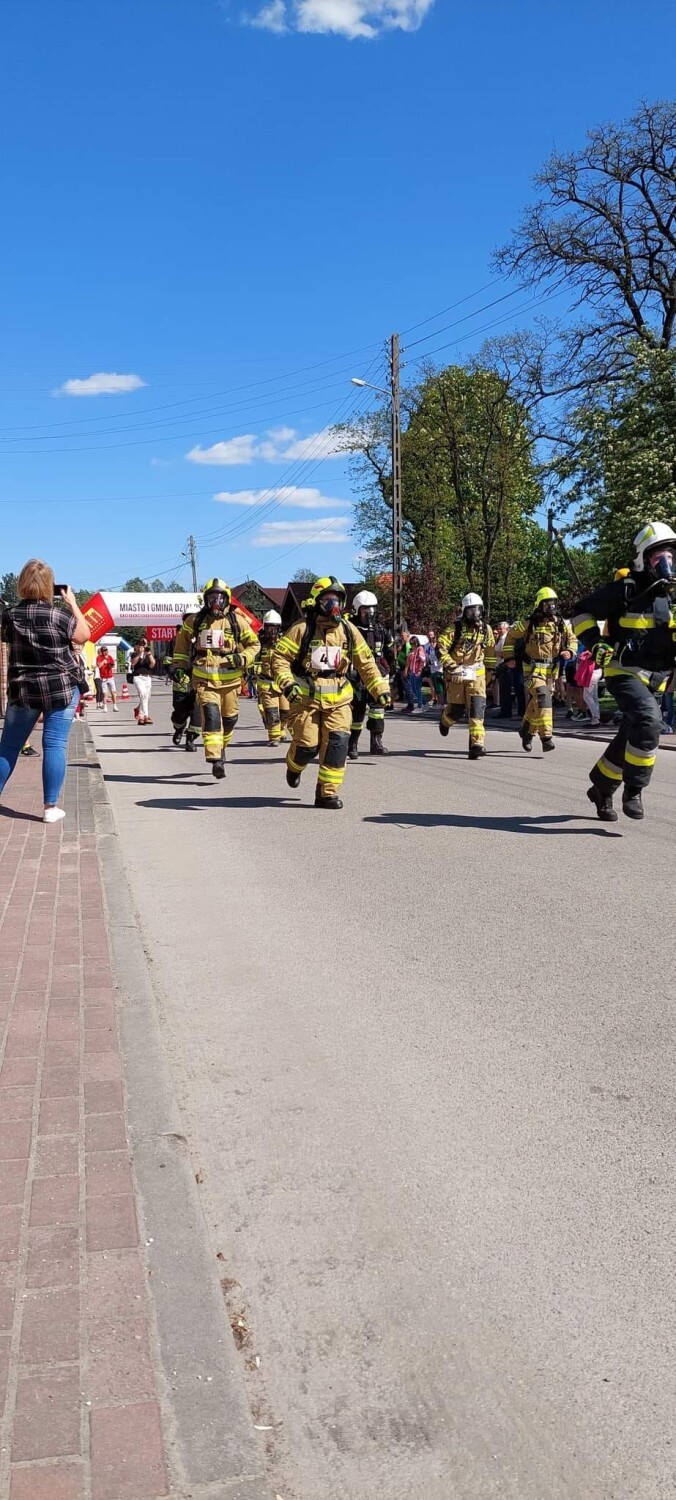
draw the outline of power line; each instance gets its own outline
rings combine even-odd
[[[350,392],[322,433],[317,434],[303,456],[297,460],[284,472],[275,486],[263,492],[261,498],[267,494],[271,497],[264,503],[260,503],[253,507],[253,515],[241,517],[231,526],[198,540],[201,546],[208,542],[209,547],[243,534],[259,524],[260,520],[282,507],[283,500],[276,498],[282,490],[291,486],[298,487],[301,481],[306,482],[329,455],[324,453],[314,454],[318,444],[327,438],[331,428],[335,425],[345,404],[352,403],[343,415],[346,420],[358,411],[362,402],[369,399],[361,390],[357,396]]]
[[[314,370],[323,368],[340,360],[351,358],[360,353],[367,352],[374,348],[381,347],[384,341],[380,340],[328,358],[314,364],[276,376],[267,377],[261,380],[230,387],[210,394],[139,409],[135,415],[140,415],[195,404],[196,402],[216,400],[225,396],[292,379],[297,375],[309,373]],[[55,427],[75,425],[79,422],[110,421],[127,416],[128,412],[123,411],[68,419],[60,423],[43,423],[22,427],[22,430],[38,430],[46,426]],[[0,428],[0,431],[11,431],[13,428]],[[185,414],[187,419],[192,414]],[[332,372],[337,375],[343,372]]]
[[[510,299],[522,289],[515,289],[499,297],[456,320],[437,329],[406,345],[407,350],[436,337],[449,329],[457,326],[477,316],[493,307]]]
[[[242,534],[258,525],[263,515],[279,508],[282,502],[274,500],[274,494],[287,487],[280,482],[271,493],[273,498],[265,505],[254,507],[255,513],[249,521],[248,517],[241,518],[240,522],[222,532],[217,531],[205,537],[197,537],[196,542],[207,552],[227,541],[234,535]],[[320,434],[316,435],[311,446],[315,446],[321,437],[328,434],[330,427],[334,425],[346,403],[351,403],[344,414],[346,418],[357,411],[364,400],[368,398],[368,392],[359,391],[357,395],[350,391],[340,405],[332,420]],[[303,470],[308,468],[308,457],[296,460],[282,476],[282,479],[289,479],[296,469]],[[143,581],[151,581],[156,577],[160,578],[181,570],[175,565],[164,572],[158,569],[153,571],[144,577]],[[322,455],[309,463],[309,472],[302,477],[309,478],[324,460]],[[372,372],[372,368],[378,365],[380,357],[376,357],[368,368],[367,374]],[[181,554],[184,559],[182,567],[187,566],[185,554]],[[298,473],[294,476],[297,480],[302,476]]]
[[[413,363],[419,363],[427,358],[431,358],[435,355],[464,341],[469,338],[473,338],[482,333],[487,332],[509,320],[516,314],[538,308],[559,294],[555,290],[532,302],[524,304],[520,308],[513,309],[502,318],[492,320],[481,328],[471,330],[456,339],[434,349],[428,351]]]
[[[312,394],[339,385],[342,376],[349,375],[353,367],[349,365],[317,381],[288,387],[255,400],[248,398],[243,402],[237,402],[227,406],[207,407],[193,413],[183,413],[177,417],[164,418],[151,422],[131,422],[119,427],[111,427],[101,432],[69,432],[61,434],[55,431],[55,424],[39,424],[49,430],[36,436],[23,438],[15,435],[25,429],[11,427],[0,429],[0,434],[7,433],[13,435],[0,440],[34,442],[54,440],[59,442],[81,437],[95,439],[129,431],[144,431],[154,428],[162,428],[174,426],[188,420],[202,420],[210,416],[221,416],[233,412],[243,413],[250,410],[259,411],[261,407],[279,400],[281,396],[296,394]],[[87,451],[98,451],[94,448]]]
[[[104,444],[94,447],[82,447],[33,450],[29,449],[4,449],[4,454],[10,456],[27,456],[53,454],[67,456],[74,453],[85,453],[96,454],[130,447],[143,446],[158,442],[158,437],[155,435],[149,438],[137,439],[127,442]],[[231,428],[229,433],[224,434],[221,426],[205,431],[201,428],[187,432],[164,435],[164,442],[181,441],[193,439],[204,440],[220,435],[221,440],[224,436],[241,436],[241,422],[237,427]],[[267,417],[265,425],[287,421],[291,417],[303,415],[316,410],[321,410],[332,403],[329,399],[312,405]]]
[[[458,307],[496,285],[500,283],[502,277],[497,277],[488,283],[463,297],[436,313],[402,330],[402,337],[422,326],[424,326]]]

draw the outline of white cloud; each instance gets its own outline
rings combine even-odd
[[[145,386],[146,382],[136,374],[119,374],[112,372],[98,372],[84,379],[73,378],[66,381],[58,388],[51,393],[56,396],[63,395],[85,397],[132,392]]]
[[[191,462],[204,465],[227,466],[245,465],[252,463],[256,455],[256,439],[254,435],[249,434],[233,438],[229,440],[218,442],[207,448],[198,445],[189,451],[186,457]]]
[[[301,438],[297,437],[277,456],[286,460],[293,460],[305,457],[319,458],[326,459],[331,458],[344,457],[344,451],[337,445],[334,437],[330,434],[320,432]]]
[[[185,456],[190,462],[220,466],[248,465],[259,459],[265,462],[289,462],[307,457],[317,461],[325,459],[344,456],[331,433],[321,432],[300,437],[295,429],[282,427],[268,430],[263,438],[247,434],[216,443],[207,448],[197,445]]]
[[[300,509],[332,509],[338,507],[350,506],[350,501],[324,496],[319,489],[310,487],[285,486],[273,490],[244,490],[233,492],[222,491],[215,494],[214,499],[220,503],[250,507],[266,504],[271,500],[280,505]]]
[[[286,19],[286,9],[285,0],[270,0],[270,3],[266,4],[260,12],[251,19],[251,24],[262,29],[266,29],[278,34],[282,34],[287,30]]]
[[[398,29],[409,33],[417,30],[431,10],[435,0],[271,0],[260,9],[246,18],[251,25],[280,34],[291,31],[310,33],[340,35],[350,39],[375,39],[389,30]]]
[[[173,467],[174,461],[170,459],[164,459],[157,457],[152,457],[150,460],[150,465],[154,467],[163,468]]]
[[[323,540],[338,546],[349,541],[349,520],[347,516],[332,517],[314,516],[301,521],[266,522],[252,539],[252,546],[263,548],[282,546],[288,544],[292,546]]]

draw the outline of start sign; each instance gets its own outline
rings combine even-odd
[[[161,642],[174,641],[178,629],[174,626],[150,625],[146,628],[145,634],[149,642]]]
[[[185,614],[196,614],[202,609],[203,599],[202,594],[167,594],[123,593],[106,591],[97,594],[84,606],[82,611],[90,627],[92,641],[96,641],[116,626],[142,627],[148,638],[154,641],[172,639]],[[241,611],[255,631],[259,631],[261,622],[232,595],[232,605]],[[162,636],[155,631],[170,628],[171,634]]]

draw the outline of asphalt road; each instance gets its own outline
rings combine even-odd
[[[674,882],[676,754],[660,754],[643,824],[598,825],[584,794],[597,746],[561,739],[554,755],[525,757],[514,733],[490,731],[486,761],[468,764],[464,727],[442,742],[433,717],[387,720],[391,757],[348,766],[342,814],[315,811],[312,767],[297,794],[286,790],[281,752],[266,747],[255,707],[245,701],[224,784],[169,742],[167,693],[158,693],[152,728],[135,729],[127,706],[115,717],[90,714],[118,829],[131,895],[142,922],[179,1099],[232,1314],[242,1317],[251,1402],[282,1500],[624,1500],[675,1495],[676,1281],[674,1274]]]

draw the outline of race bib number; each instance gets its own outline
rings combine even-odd
[[[311,656],[311,668],[318,673],[329,673],[339,671],[342,661],[342,653],[341,648],[323,644],[313,649]]]
[[[214,649],[225,649],[225,634],[222,629],[209,628],[201,630],[198,639],[198,647],[203,650]]]
[[[453,679],[463,681],[474,681],[477,676],[477,666],[461,666],[453,669],[451,675]]]

